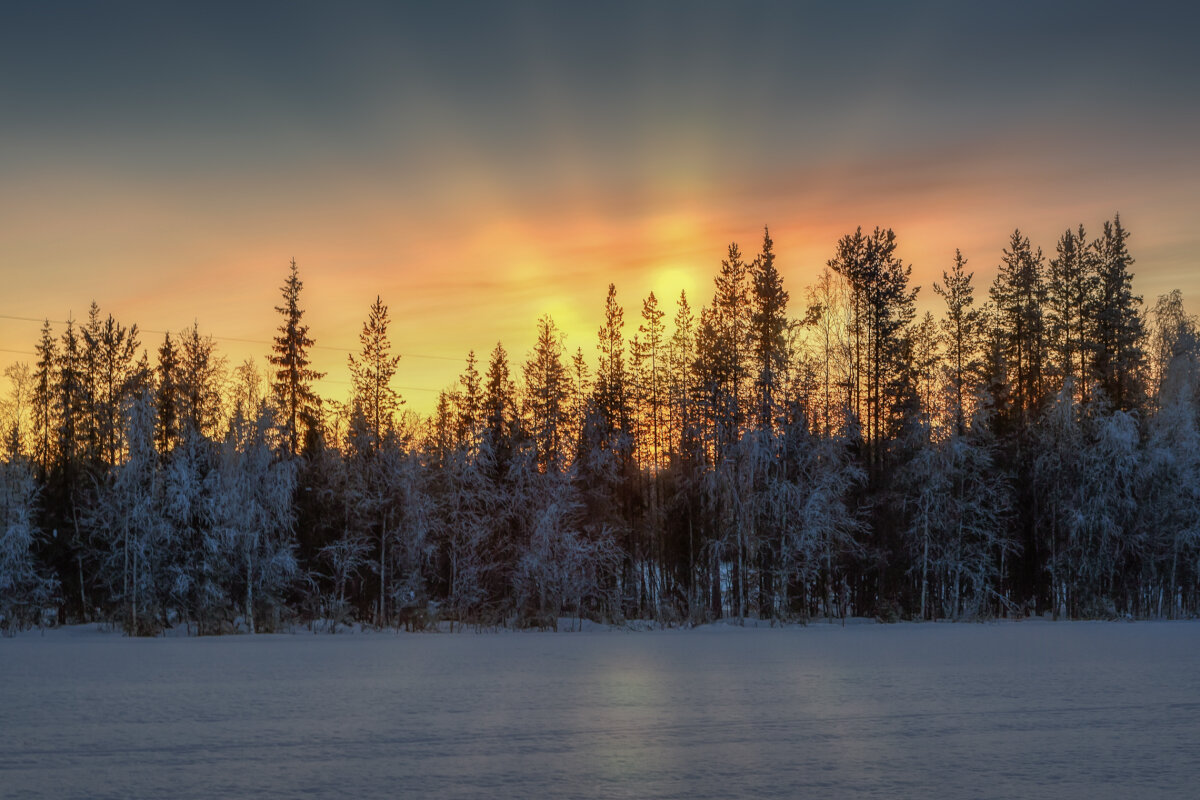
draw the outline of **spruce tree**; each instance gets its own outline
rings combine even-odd
[[[507,354],[502,344],[498,342],[491,356],[484,389],[483,406],[485,433],[498,464],[505,462],[511,453],[517,432],[515,390],[510,375]]]
[[[896,256],[897,241],[894,231],[877,229],[865,236],[860,228],[839,240],[834,258],[828,262],[829,267],[845,279],[850,295],[849,363],[848,373],[850,406],[867,446],[869,464],[876,468],[872,476],[878,476],[884,451],[883,441],[903,418],[896,415],[906,391],[904,356],[907,348],[906,333],[915,313],[916,290],[907,287],[912,268]]]
[[[643,408],[646,448],[650,456],[650,463],[656,472],[664,466],[662,460],[666,448],[663,439],[666,432],[665,410],[666,400],[666,350],[664,318],[665,312],[659,309],[655,295],[652,291],[643,304],[642,322],[639,328],[643,358],[641,373],[638,379],[644,404]]]
[[[1128,410],[1138,407],[1142,401],[1141,371],[1144,360],[1142,345],[1144,329],[1139,309],[1143,298],[1133,294],[1131,266],[1134,262],[1127,249],[1128,234],[1122,226],[1120,218],[1117,214],[1112,221],[1104,223],[1102,235],[1093,245],[1096,259],[1099,285],[1095,315],[1095,366],[1097,377],[1109,400],[1117,410]]]
[[[950,421],[955,432],[961,435],[966,429],[968,395],[981,367],[979,356],[980,312],[974,308],[974,288],[972,284],[973,273],[964,272],[967,260],[957,248],[951,272],[943,272],[943,284],[933,283],[934,292],[944,299],[946,307],[942,323],[942,330],[946,346],[946,369],[950,399]]]
[[[80,451],[80,432],[77,426],[84,413],[84,391],[81,375],[81,356],[79,340],[73,320],[68,319],[62,338],[57,367],[58,378],[56,407],[57,431],[57,449],[60,464],[68,476],[75,473]]]
[[[179,433],[179,407],[180,403],[178,379],[179,366],[178,355],[169,332],[164,335],[164,340],[158,351],[158,375],[155,402],[157,417],[155,440],[159,454],[164,455],[170,452],[178,441]]]
[[[179,336],[177,389],[179,427],[181,435],[216,439],[222,422],[222,407],[221,386],[224,381],[225,365],[224,358],[218,354],[211,336],[203,336],[199,334],[198,324],[194,323],[193,327]]]
[[[787,337],[788,323],[786,315],[789,296],[783,285],[782,278],[775,266],[775,256],[769,231],[765,226],[762,251],[751,266],[752,282],[750,333],[756,373],[754,377],[756,426],[762,429],[770,428],[775,424],[778,411],[779,396],[787,367]]]
[[[692,425],[693,397],[693,369],[695,358],[695,318],[687,299],[686,292],[681,291],[674,320],[674,327],[668,346],[667,364],[668,427],[668,453],[678,455],[682,450],[682,442]]]
[[[305,432],[318,424],[320,413],[320,402],[311,385],[325,375],[310,368],[309,350],[315,344],[308,334],[308,326],[302,323],[303,312],[298,299],[304,285],[298,276],[296,261],[292,258],[289,273],[281,289],[283,304],[275,308],[283,317],[269,362],[276,368],[272,389],[279,410],[283,449],[286,455],[292,456],[297,453]]]
[[[1015,229],[1010,239],[1009,247],[1003,251],[1003,258],[990,291],[991,298],[996,311],[996,322],[1002,338],[1002,352],[1011,384],[1013,412],[1023,424],[1029,424],[1044,402],[1045,326],[1043,311],[1045,306],[1044,259],[1040,249],[1033,249],[1028,238]]]
[[[524,366],[526,416],[536,451],[539,468],[544,472],[557,470],[564,459],[568,395],[568,377],[562,361],[562,335],[550,316],[543,316],[538,323],[538,333],[533,352]]]
[[[625,350],[623,336],[624,321],[622,308],[617,301],[615,284],[609,284],[605,307],[605,320],[598,332],[598,362],[594,390],[594,400],[608,430],[627,433],[630,427],[629,412],[629,393],[628,378],[625,368]]]
[[[1096,297],[1099,286],[1095,250],[1088,245],[1084,228],[1081,224],[1076,231],[1066,230],[1057,243],[1055,257],[1050,260],[1046,284],[1046,322],[1050,361],[1059,381],[1059,388],[1070,386],[1077,400],[1083,401],[1088,399],[1092,357],[1095,349],[1093,338]]]
[[[349,368],[352,376],[354,401],[365,418],[373,447],[379,447],[385,435],[393,428],[395,413],[404,402],[390,385],[400,359],[399,355],[390,355],[391,344],[388,335],[388,310],[378,295],[370,309],[368,318],[364,323],[360,338],[362,349],[358,360],[352,354],[348,356]]]
[[[48,320],[44,320],[39,340],[35,347],[36,360],[32,401],[33,459],[38,468],[38,476],[44,483],[49,473],[54,452],[55,431],[56,388],[58,372],[58,361],[57,346]]]
[[[717,435],[722,449],[732,445],[737,439],[746,416],[749,368],[750,290],[750,274],[737,243],[729,244],[726,258],[722,260],[720,270],[714,280],[715,290],[710,321],[716,338],[711,342],[710,364],[719,394],[714,410]]]
[[[483,422],[482,415],[483,396],[480,377],[477,367],[477,360],[473,349],[468,353],[466,366],[459,379],[461,390],[456,393],[458,397],[457,410],[457,439],[459,444],[466,446],[469,452],[475,452],[478,445],[478,436]]]

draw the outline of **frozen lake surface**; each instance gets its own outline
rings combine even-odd
[[[7,798],[480,797],[763,797],[768,796],[1194,798],[1200,790],[1200,623],[1029,623],[864,625],[742,630],[719,626],[688,631],[314,636],[310,634],[135,641],[78,627],[0,641],[0,796]]]

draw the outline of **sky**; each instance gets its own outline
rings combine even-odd
[[[572,3],[73,3],[0,1],[0,362],[31,360],[40,320],[82,319],[93,301],[124,324],[138,322],[146,347],[195,323],[234,365],[251,356],[262,366],[280,317],[274,311],[291,258],[298,263],[322,395],[343,400],[350,389],[346,359],[377,294],[390,309],[392,345],[402,356],[396,383],[412,409],[425,414],[456,379],[471,348],[484,360],[499,340],[517,365],[532,347],[538,317],[548,313],[567,334],[566,347],[593,356],[608,283],[615,283],[632,336],[644,297],[653,290],[670,315],[682,289],[696,307],[711,300],[712,279],[731,240],[753,254],[769,224],[794,315],[840,237],[858,228],[893,227],[925,308],[938,309],[931,286],[961,248],[983,295],[1014,227],[1050,253],[1063,230],[1083,223],[1093,234],[1118,211],[1131,236],[1136,289],[1147,301],[1178,287],[1188,301],[1200,294],[1200,50],[1194,44],[1200,13],[1181,3]]]

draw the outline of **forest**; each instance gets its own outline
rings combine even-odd
[[[344,402],[317,396],[300,274],[293,260],[281,286],[277,333],[264,370],[251,359],[232,368],[198,325],[151,343],[94,304],[85,320],[42,326],[33,361],[8,367],[0,476],[0,627],[9,633],[31,626],[100,621],[141,636],[180,626],[195,634],[342,627],[555,627],[562,618],[688,626],[720,619],[792,622],[866,615],[884,620],[955,620],[1046,615],[1056,618],[1172,618],[1196,616],[1200,602],[1200,341],[1178,290],[1147,306],[1134,292],[1129,236],[1117,215],[1094,238],[1081,226],[1065,230],[1049,255],[1014,230],[990,285],[979,287],[965,257],[957,251],[928,296],[939,312],[917,312],[917,292],[892,229],[857,230],[843,237],[800,299],[785,288],[767,229],[755,254],[729,244],[707,302],[648,296],[628,314],[610,284],[595,347],[570,351],[550,316],[537,320],[535,347],[520,361],[498,344],[490,354],[467,353],[460,377],[426,418],[405,410],[393,383],[401,367],[388,333],[389,310],[380,298],[366,311],[359,352],[348,357],[353,389]]]

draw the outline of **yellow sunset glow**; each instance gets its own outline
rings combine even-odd
[[[430,11],[429,27],[454,33],[452,53],[394,19],[393,27],[316,11],[295,30],[313,59],[282,68],[271,49],[230,40],[227,50],[198,46],[181,25],[162,29],[178,64],[138,39],[121,60],[100,52],[73,73],[42,63],[39,83],[16,85],[0,148],[0,315],[33,319],[82,318],[93,300],[123,323],[139,323],[146,349],[194,323],[215,338],[231,366],[251,357],[262,366],[279,320],[274,310],[290,258],[298,262],[322,395],[342,400],[350,387],[346,359],[377,294],[391,308],[393,348],[404,355],[396,380],[414,411],[429,413],[440,390],[454,384],[469,349],[483,362],[500,340],[517,370],[531,346],[539,316],[549,314],[565,334],[567,351],[593,356],[607,285],[616,283],[629,339],[637,332],[643,299],[653,290],[669,323],[682,290],[696,311],[711,299],[712,278],[731,240],[752,260],[769,224],[794,316],[839,238],[860,226],[895,228],[923,309],[937,309],[931,286],[961,247],[983,298],[1011,229],[1019,227],[1048,253],[1063,230],[1084,223],[1092,231],[1118,211],[1131,231],[1137,289],[1148,301],[1174,288],[1200,294],[1197,271],[1195,122],[1182,107],[1099,81],[1076,92],[1070,114],[1054,103],[1071,77],[1015,59],[971,20],[959,22],[1008,74],[936,56],[952,38],[929,19],[894,41],[877,30],[849,64],[835,59],[845,44],[816,25],[820,14],[763,8],[734,9],[691,24],[649,10],[630,19],[543,22],[527,10],[476,10],[493,21],[477,30]],[[29,361],[39,324],[0,316],[0,355]],[[4,57],[36,60],[58,40],[33,38]],[[1159,89],[1163,96],[1194,85],[1183,76]],[[1120,124],[1107,125],[1109,103],[1120,104]],[[90,37],[79,48],[102,48],[106,37]]]

